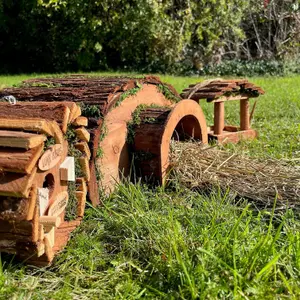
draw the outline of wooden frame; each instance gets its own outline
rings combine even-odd
[[[225,143],[230,142],[236,143],[243,139],[253,139],[257,137],[257,132],[250,128],[250,123],[249,98],[243,95],[232,97],[224,97],[224,96],[212,101],[208,101],[214,103],[214,125],[209,129],[211,129],[208,133],[209,139],[214,139],[221,143]],[[240,127],[229,125],[225,127],[225,101],[240,101]]]

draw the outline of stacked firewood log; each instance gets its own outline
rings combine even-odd
[[[90,177],[89,163],[90,153],[88,146],[89,134],[85,128],[87,124],[87,118],[81,116],[81,108],[73,102],[19,102],[14,105],[4,102],[0,102],[0,168],[1,172],[0,181],[0,251],[16,254],[22,258],[36,265],[46,265],[51,262],[56,251],[60,250],[66,243],[69,237],[69,233],[79,224],[84,213],[87,190],[87,183]],[[69,205],[75,205],[76,213],[72,221],[65,221],[65,215]],[[76,204],[69,202],[70,197],[76,197]],[[74,148],[76,152],[77,157],[71,156]],[[70,183],[74,183],[75,189],[70,189]],[[67,139],[72,136],[72,145]]]

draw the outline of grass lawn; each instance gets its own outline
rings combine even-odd
[[[0,299],[137,299],[141,298],[158,299],[268,299],[300,298],[300,215],[298,211],[288,210],[280,215],[267,211],[254,211],[248,202],[241,199],[238,203],[228,195],[216,190],[209,195],[200,194],[183,188],[179,183],[175,186],[155,189],[124,182],[105,202],[104,207],[88,208],[84,221],[74,234],[66,249],[58,256],[52,267],[43,269],[29,268],[14,261],[12,256],[2,254],[0,265]],[[234,148],[253,156],[289,160],[291,164],[300,166],[300,77],[282,78],[267,77],[250,79],[265,89],[266,95],[259,99],[252,126],[259,131],[260,137],[255,141],[242,143],[226,148]],[[180,91],[189,84],[199,81],[199,78],[160,76],[163,80],[172,84]],[[30,76],[0,76],[0,87],[17,83]],[[234,123],[238,118],[238,103],[228,105],[227,114],[229,123]],[[201,103],[208,122],[212,122],[213,114],[212,105]]]

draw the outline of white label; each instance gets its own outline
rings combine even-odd
[[[49,189],[47,188],[38,188],[37,191],[38,200],[40,209],[40,216],[44,215],[45,212],[49,204]]]
[[[75,181],[75,162],[74,157],[70,157],[68,156],[60,166],[61,172],[60,171],[61,179],[61,180],[68,181]]]

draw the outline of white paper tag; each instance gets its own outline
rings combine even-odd
[[[48,207],[49,203],[49,189],[47,188],[38,188],[37,190],[37,194],[39,203],[40,211],[40,216],[43,216],[45,212]]]
[[[74,157],[70,157],[68,156],[60,166],[60,174],[61,178],[59,179],[66,181],[75,181],[75,162]]]

